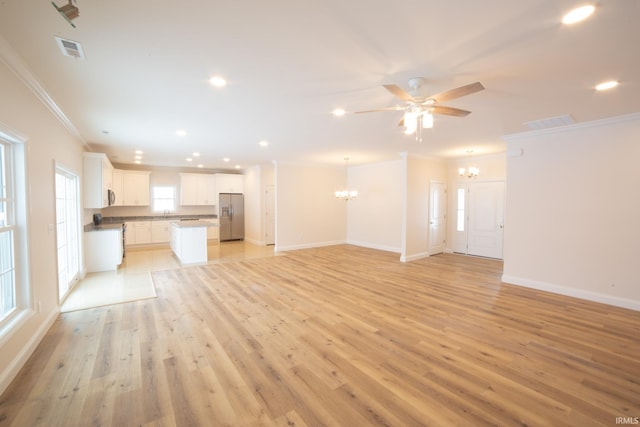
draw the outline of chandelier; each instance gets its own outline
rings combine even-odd
[[[335,192],[335,197],[342,200],[348,201],[356,198],[358,194],[357,190],[353,190],[343,189],[345,190],[340,190]],[[347,171],[348,173],[348,163],[349,157],[344,157],[345,162]]]
[[[475,178],[479,173],[479,169],[476,167],[470,167],[467,169],[463,168],[459,168],[458,171],[460,176],[466,176],[469,178]]]

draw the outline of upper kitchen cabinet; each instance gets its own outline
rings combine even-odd
[[[184,206],[191,205],[210,205],[208,206],[216,205],[216,175],[208,174],[184,173],[180,173],[180,204]]]
[[[113,169],[113,184],[112,189],[115,196],[115,202],[111,206],[148,206],[150,203],[150,171],[138,171]]]
[[[124,206],[149,206],[150,202],[150,171],[137,171],[123,170],[123,181],[122,204]]]
[[[84,208],[94,208],[98,209],[110,206],[110,190],[112,189],[113,167],[105,154],[85,152],[83,155],[83,185]]]
[[[237,174],[225,174],[219,173],[215,175],[216,179],[216,189],[217,193],[243,193],[243,175]]]

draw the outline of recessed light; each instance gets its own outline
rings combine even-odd
[[[235,169],[239,169],[242,167],[239,165],[235,165]]]
[[[142,156],[138,155],[134,156],[134,159],[139,160],[143,159],[142,158]]]
[[[198,164],[197,167],[199,168],[203,168],[203,164]]]
[[[338,117],[343,116],[347,113],[346,112],[344,109],[340,108],[335,108],[332,113],[333,115]]]
[[[224,158],[223,160],[224,162],[228,162],[231,160],[228,158]]]
[[[181,129],[179,130],[177,130],[176,133],[177,136],[183,137],[187,135],[187,132],[185,130]]]
[[[212,76],[209,81],[212,86],[220,88],[226,86],[227,83],[225,79],[219,76]]]
[[[199,157],[200,155],[200,153],[198,152],[194,152],[192,153],[193,157]]]
[[[141,150],[137,150],[136,149],[135,154],[139,154],[139,155],[143,154],[143,151]]]
[[[569,12],[563,16],[562,21],[563,24],[568,24],[568,25],[576,23],[582,21],[592,15],[595,10],[595,6],[591,5],[586,5],[574,9]]]
[[[269,145],[268,141],[264,140],[260,141],[259,144],[260,146],[265,147]]]
[[[135,164],[141,164],[141,160],[135,160]]]
[[[609,81],[603,82],[594,87],[596,88],[595,89],[599,91],[602,91],[614,88],[619,84],[618,81],[612,80],[613,81]]]
[[[188,162],[190,162],[194,159],[190,158],[187,158],[185,160]]]

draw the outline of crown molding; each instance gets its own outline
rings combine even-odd
[[[506,135],[502,136],[502,139],[508,142],[537,136],[557,134],[581,129],[585,129],[632,121],[640,120],[640,112],[637,112],[624,115],[578,123],[546,129],[530,131]]]
[[[81,141],[84,145],[88,147],[87,141],[83,138],[78,130],[68,118],[62,110],[50,96],[24,62],[4,38],[0,35],[0,61],[4,64],[22,81],[25,86],[33,92],[36,96],[50,111],[72,135]]]

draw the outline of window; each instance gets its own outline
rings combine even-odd
[[[4,337],[21,322],[26,321],[30,309],[29,290],[27,237],[27,208],[25,167],[26,161],[26,148],[23,140],[0,130],[0,338]]]
[[[13,210],[14,201],[12,195],[13,191],[11,161],[11,146],[6,142],[0,139],[0,322],[8,317],[16,308],[15,263],[14,239],[15,237],[15,224],[13,216]]]
[[[152,208],[154,212],[163,212],[167,213],[175,210],[175,188],[168,186],[158,186],[152,188]]]

